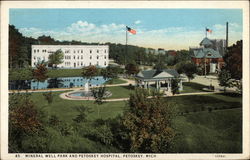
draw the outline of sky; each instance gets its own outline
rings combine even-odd
[[[242,39],[242,10],[238,9],[10,9],[9,15],[10,15],[9,23],[17,28],[24,36],[36,38],[43,35],[50,36],[60,41],[67,40],[76,40],[84,42],[96,42],[103,43],[108,42],[126,44],[126,25],[137,31],[137,35],[128,34],[128,44],[144,47],[159,48],[163,48],[167,50],[173,49],[177,50],[182,49],[187,49],[191,46],[198,46],[200,42],[205,36],[205,29],[206,27],[212,30],[212,33],[207,34],[208,38],[215,39],[225,39],[226,35],[226,22],[229,22],[229,45],[234,43],[238,40]]]

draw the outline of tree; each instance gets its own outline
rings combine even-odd
[[[53,67],[57,68],[57,65],[61,64],[62,63],[63,63],[64,54],[63,54],[62,50],[57,50],[56,52],[49,55],[48,59],[49,61],[48,60],[49,65],[51,65]]]
[[[90,66],[84,67],[82,70],[82,76],[86,78],[87,79],[91,80],[94,76],[97,76],[98,72],[97,68],[95,66],[91,65]]]
[[[78,114],[77,117],[73,119],[74,121],[78,123],[85,122],[87,121],[87,116],[89,112],[90,114],[90,108],[83,106],[78,106],[77,108],[76,106],[76,110],[79,112],[79,116]]]
[[[128,110],[124,114],[122,118],[122,123],[126,131],[127,129],[127,137],[130,144],[130,152],[157,153],[162,153],[167,152],[170,147],[170,145],[173,140],[175,136],[175,132],[172,126],[172,120],[174,116],[173,106],[172,106],[161,98],[162,97],[158,97],[148,98],[147,92],[143,89],[140,88],[136,89],[134,94],[130,95],[128,103]]]
[[[31,135],[38,132],[42,124],[39,117],[40,117],[39,112],[36,107],[34,102],[30,100],[29,94],[18,94],[14,93],[16,94],[11,94],[9,100],[9,150],[12,152],[19,152],[22,147],[22,141],[23,137],[27,135]]]
[[[108,66],[108,67],[101,69],[101,73],[100,73],[103,77],[105,80],[110,79],[111,79],[111,84],[112,82],[112,80],[115,78],[117,78],[120,71],[120,68],[118,67],[112,66]]]
[[[180,80],[179,79],[175,77],[174,79],[171,79],[171,91],[174,96],[176,93],[179,93],[179,84]]]
[[[224,87],[224,93],[226,91],[226,87],[230,87],[231,85],[230,78],[231,80],[231,74],[226,69],[222,69],[218,76],[219,84],[219,85]]]
[[[231,75],[232,78],[240,80],[241,78],[242,80],[242,39],[241,41],[237,41],[236,43],[229,47],[228,48],[227,52],[224,57],[225,65],[225,69],[229,71]]]
[[[190,80],[194,78],[194,74],[197,73],[197,68],[195,64],[191,63],[188,63],[184,64],[182,69],[183,71],[183,73],[185,73],[189,80],[190,83]]]
[[[103,86],[96,88],[92,88],[91,91],[93,95],[93,96],[95,99],[95,103],[98,103],[96,104],[101,105],[102,104],[104,99],[105,99],[106,87],[104,86]],[[98,118],[99,116],[99,106],[98,108]]]
[[[133,64],[128,64],[125,66],[126,74],[131,75],[137,74],[139,71],[139,69],[137,65]]]
[[[9,67],[12,68],[18,68],[23,67],[25,63],[29,61],[28,58],[28,52],[27,48],[24,44],[24,38],[22,34],[16,29],[14,25],[9,25]]]
[[[44,98],[48,101],[48,104],[51,104],[53,101],[53,95],[51,91],[49,92],[44,92],[43,94]]]
[[[157,70],[161,71],[166,68],[166,67],[165,63],[161,60],[159,60],[155,65],[153,68]]]
[[[36,81],[37,79],[37,90],[38,88],[39,82],[43,82],[48,78],[47,73],[48,73],[48,69],[46,68],[46,64],[44,63],[40,63],[36,65],[36,69],[33,70],[33,76]]]

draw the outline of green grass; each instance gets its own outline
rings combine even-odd
[[[200,83],[188,82],[184,82],[182,83],[183,87],[183,91],[180,92],[182,93],[186,93],[201,92],[205,92],[201,89],[207,87],[206,85],[198,84]]]
[[[111,84],[123,84],[127,82],[127,81],[117,78],[114,79],[110,80],[109,80],[106,82],[104,83],[108,85]]]
[[[54,115],[58,116],[61,120],[69,122],[78,115],[78,111],[75,108],[75,107],[83,105],[90,108],[91,113],[88,114],[88,119],[90,120],[94,120],[100,118],[105,119],[109,118],[113,118],[119,115],[120,114],[122,114],[125,108],[125,102],[122,101],[118,102],[106,102],[101,105],[95,104],[94,101],[77,101],[61,99],[59,96],[62,92],[55,92],[53,93],[54,97],[53,102],[49,105],[42,95],[42,93],[32,93],[31,98],[38,106],[40,108],[44,111],[49,115]],[[99,115],[99,117],[97,113],[98,113],[98,109],[100,110]]]
[[[195,95],[187,96],[171,97],[167,97],[166,100],[176,104],[177,106],[178,111],[181,112],[185,113],[201,111],[206,111],[210,108],[212,108],[212,110],[222,109],[241,108],[242,106],[242,98],[240,97],[231,97],[226,95],[220,94],[212,94],[208,95]]]
[[[82,69],[49,69],[48,71],[48,75],[50,78],[65,77],[73,77],[82,76]]]
[[[179,116],[175,119],[175,123],[176,129],[179,134],[176,139],[173,146],[172,151],[175,152],[177,151],[183,153],[242,153],[242,112],[241,108],[235,108],[237,109],[221,110],[214,111],[210,113],[206,112],[195,113],[184,116]]]
[[[130,94],[134,92],[134,91],[133,87],[131,90],[129,87],[130,86],[116,86],[114,87],[107,87],[107,90],[111,92],[112,94],[112,96],[107,98],[107,99],[120,98],[128,98]]]
[[[242,150],[241,146],[242,144],[242,97],[222,94],[213,94],[209,95],[194,95],[190,96],[168,97],[164,100],[177,104],[175,106],[178,112],[185,112],[183,115],[178,115],[174,120],[174,126],[176,129],[177,137],[172,145],[172,149],[171,152],[177,153],[240,153]],[[95,104],[93,101],[74,101],[61,99],[59,96],[60,92],[54,92],[54,101],[49,105],[42,95],[42,93],[32,93],[31,96],[32,100],[43,110],[49,115],[57,115],[61,121],[72,122],[72,119],[76,117],[78,113],[74,107],[82,105],[89,107],[92,111],[88,115],[88,119],[91,121],[101,118],[103,119],[114,118],[119,115],[123,114],[124,110],[126,110],[126,102],[122,101],[118,102],[107,102],[100,105]],[[112,90],[115,97],[120,97],[129,94],[129,89],[120,87],[108,87]],[[109,152],[108,146],[104,146],[103,145],[105,152]],[[91,149],[95,147],[99,143],[92,143]],[[209,113],[208,108],[214,109]],[[100,114],[98,117],[98,108],[100,110]],[[185,113],[186,110],[189,113]],[[87,142],[87,140],[83,140]]]

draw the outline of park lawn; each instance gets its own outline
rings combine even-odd
[[[31,94],[31,98],[39,108],[46,112],[47,115],[54,115],[58,116],[59,119],[68,122],[72,122],[72,119],[76,117],[79,114],[75,107],[80,106],[85,106],[90,108],[90,112],[88,115],[88,119],[90,120],[94,120],[99,118],[103,119],[114,118],[119,115],[122,114],[125,108],[125,103],[124,101],[114,102],[104,102],[103,104],[99,105],[95,103],[93,102],[95,101],[88,101],[68,100],[62,99],[58,96],[64,92],[53,92],[53,94],[54,98],[52,103],[50,104],[46,101],[42,93],[33,93]],[[98,108],[99,110],[99,117],[98,114]]]
[[[48,74],[47,74],[49,78],[65,77],[78,77],[82,76],[82,69],[49,69],[48,72]]]
[[[183,91],[179,92],[182,93],[187,93],[200,92],[204,92],[202,89],[208,86],[200,84],[199,83],[189,82],[184,82],[182,83],[183,85]]]
[[[129,86],[115,86],[113,87],[107,87],[107,90],[111,92],[112,94],[113,95],[109,97],[106,99],[121,98],[128,98],[131,93],[134,93],[134,88],[135,87],[131,86],[131,90]]]
[[[176,107],[179,113],[185,113],[202,111],[206,111],[210,108],[212,109],[210,110],[226,109],[237,108],[241,108],[242,106],[242,97],[232,97],[227,95],[221,94],[223,93],[219,93],[217,94],[197,95],[182,96],[172,97],[167,97],[166,100],[176,105]]]
[[[234,108],[236,109],[218,110],[210,112],[198,112],[190,114],[183,116],[178,116],[174,121],[177,133],[179,134],[175,140],[173,147],[171,152],[188,153],[242,153],[242,108]]]
[[[175,104],[178,112],[183,112],[183,115],[178,115],[174,120],[174,126],[176,130],[177,136],[171,150],[174,153],[240,153],[242,150],[241,146],[242,142],[242,97],[235,97],[222,94],[211,94],[209,95],[199,95],[172,97],[166,97],[165,100]],[[75,108],[76,106],[85,105],[91,109],[91,113],[88,114],[88,119],[91,121],[95,120],[99,118],[103,119],[114,118],[119,115],[123,114],[127,107],[125,101],[115,102],[106,102],[99,106],[92,101],[74,101],[61,99],[59,96],[60,92],[53,92],[54,98],[53,102],[49,105],[42,95],[42,93],[32,93],[31,96],[32,100],[42,109],[47,112],[47,115],[57,115],[61,121],[72,122],[72,119],[76,117],[78,113]],[[101,114],[98,117],[98,106]],[[109,152],[108,146],[104,151]],[[209,112],[208,108],[212,108],[212,112]]]
[[[112,84],[122,84],[127,83],[127,81],[117,78],[112,79],[114,80],[109,80],[103,84],[109,85]]]

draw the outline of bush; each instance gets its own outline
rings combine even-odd
[[[209,112],[212,112],[213,109],[210,107],[208,109]]]

